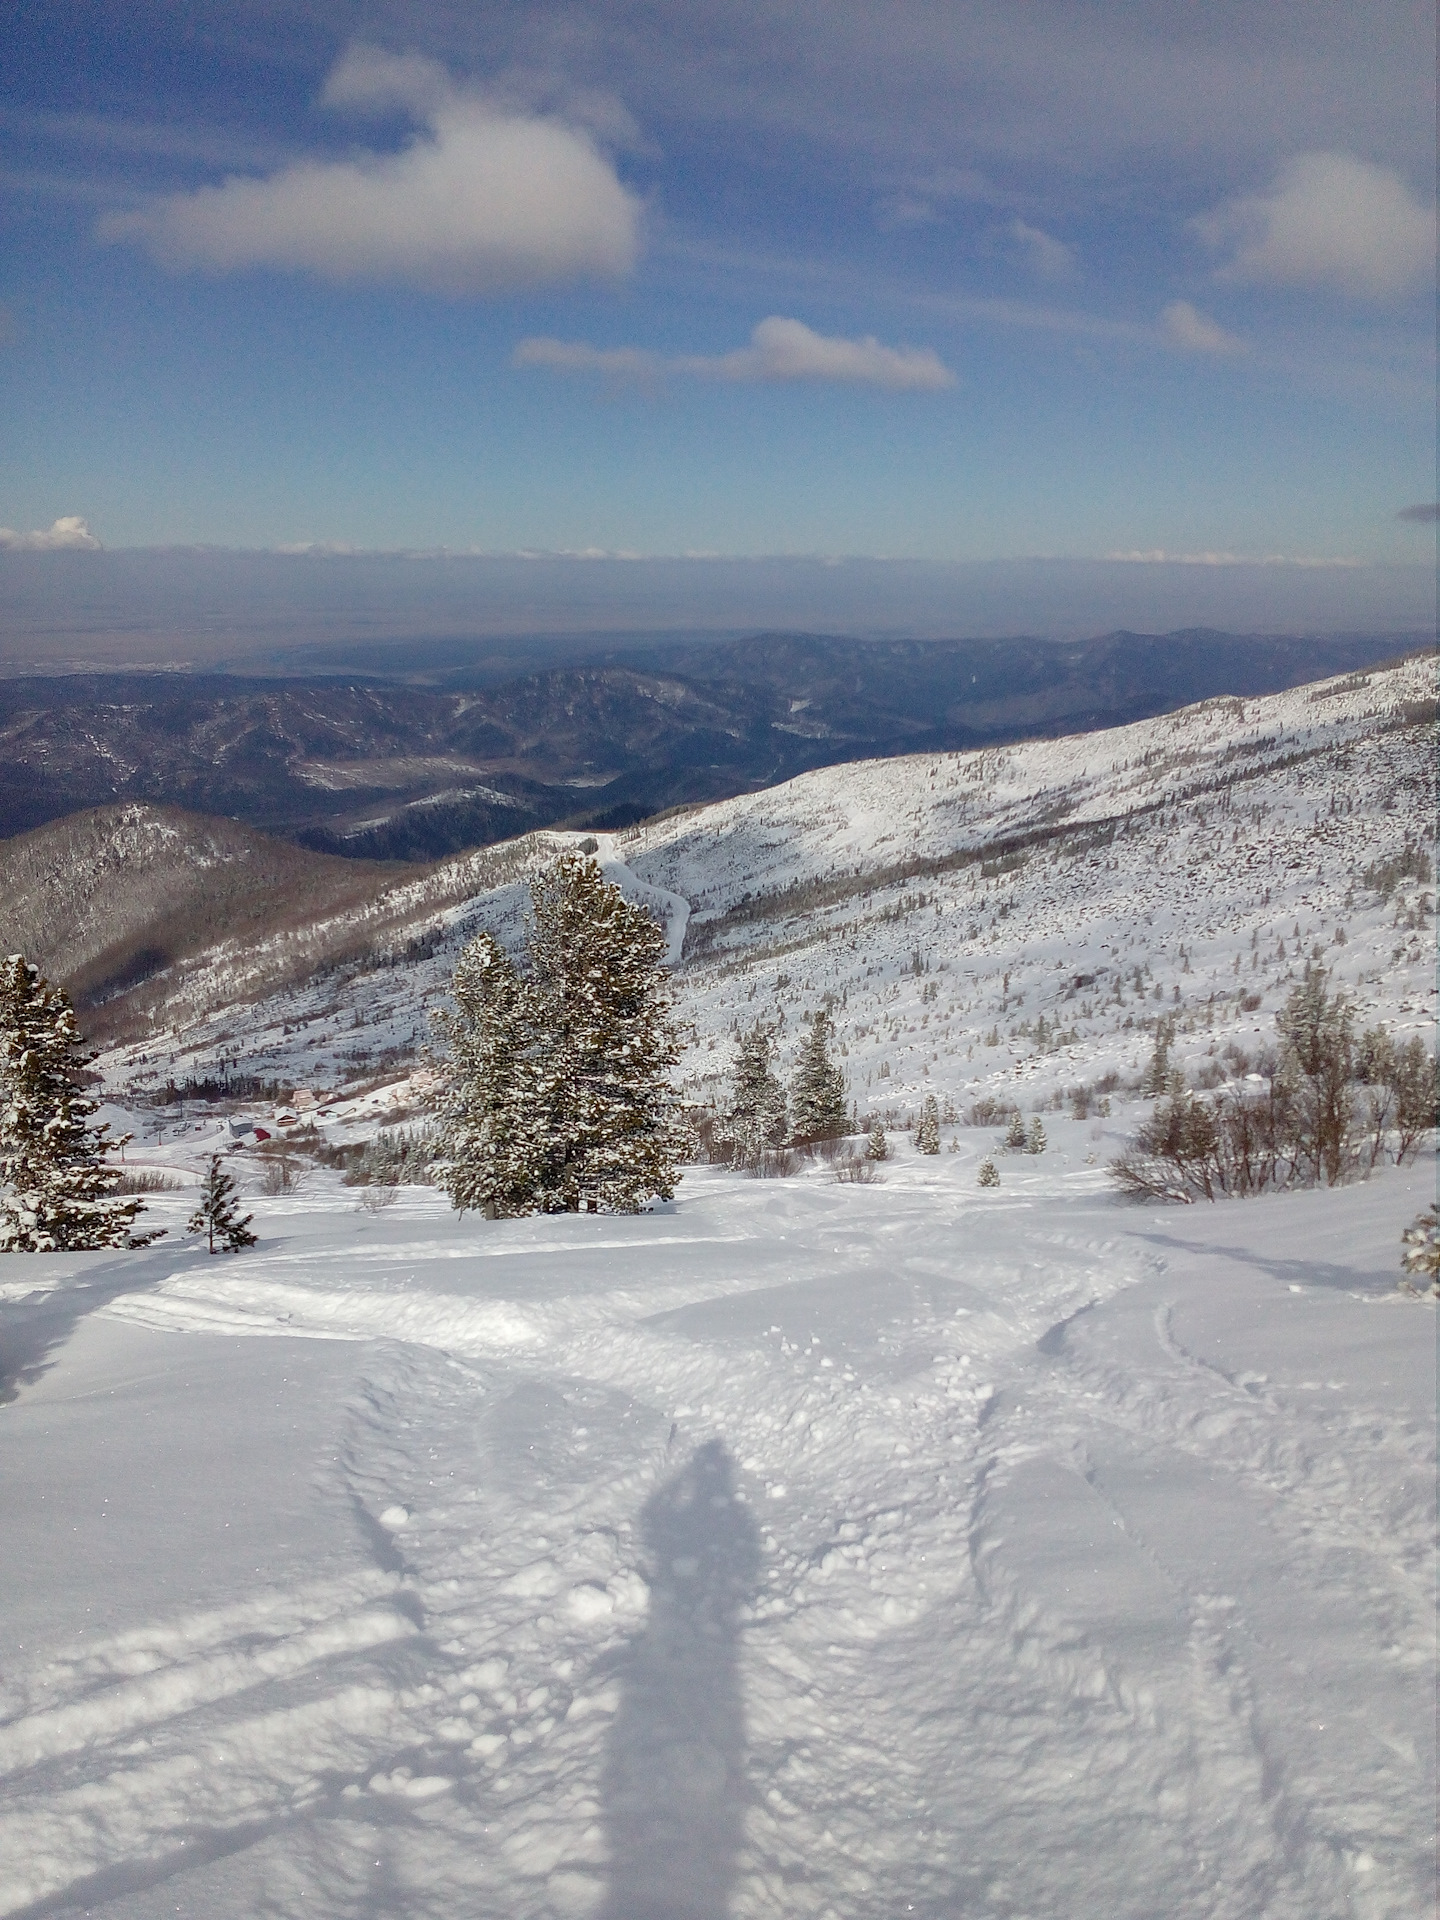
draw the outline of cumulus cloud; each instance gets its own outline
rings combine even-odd
[[[84,518],[77,516],[65,516],[55,520],[49,529],[21,533],[8,528],[0,527],[0,551],[102,550],[102,543],[90,531]]]
[[[1075,253],[1072,247],[1017,217],[1010,225],[1009,232],[1027,267],[1037,278],[1054,281],[1069,278],[1074,274],[1076,265]]]
[[[1435,213],[1420,205],[1399,173],[1340,152],[1312,152],[1293,157],[1281,169],[1269,192],[1231,199],[1194,223],[1202,238],[1213,247],[1232,249],[1219,274],[1228,281],[1298,285],[1330,284],[1353,296],[1388,297],[1424,282],[1433,272],[1435,255]]]
[[[444,68],[427,58],[356,46],[344,55],[327,79],[321,104],[354,112],[405,113],[418,128],[401,151],[333,161],[299,161],[260,177],[232,175],[220,185],[168,195],[141,209],[109,214],[98,225],[101,239],[140,243],[162,267],[223,272],[263,266],[307,270],[334,281],[398,281],[449,294],[501,292],[579,277],[620,275],[632,268],[640,249],[640,209],[587,127],[503,102],[455,84]]]
[[[1168,304],[1161,313],[1161,329],[1168,343],[1185,351],[1216,355],[1231,355],[1248,351],[1246,344],[1186,301],[1180,300]]]
[[[665,356],[635,347],[597,348],[586,343],[534,337],[518,343],[512,364],[572,373],[598,373],[617,378],[653,382],[672,374],[739,383],[821,381],[866,385],[894,391],[939,391],[956,385],[956,376],[930,348],[886,347],[870,336],[854,339],[822,335],[795,319],[771,315],[754,328],[749,345],[718,356]]]
[[[1426,525],[1440,523],[1440,503],[1419,503],[1400,510],[1396,517],[1401,521],[1411,523]]]

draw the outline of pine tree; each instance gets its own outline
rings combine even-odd
[[[509,956],[488,933],[482,933],[461,954],[452,982],[455,1010],[437,1015],[437,1024],[451,1046],[443,1119],[447,1158],[441,1182],[458,1211],[476,1210],[489,1218],[515,1217],[535,1210],[541,1133],[532,1038],[537,1012],[529,985],[519,979]]]
[[[870,1132],[865,1156],[872,1161],[883,1161],[889,1158],[889,1149],[883,1125],[877,1120]]]
[[[79,1077],[88,1060],[81,1046],[68,994],[49,985],[23,956],[11,955],[0,968],[0,1252],[64,1251],[143,1246],[161,1236],[131,1231],[144,1202],[114,1197],[122,1172],[111,1160],[129,1138],[110,1139],[108,1125],[90,1125],[98,1106],[81,1092]]]
[[[991,1188],[1000,1186],[1000,1175],[992,1159],[986,1159],[981,1165],[978,1171],[978,1184],[982,1187]]]
[[[1040,1118],[1037,1114],[1033,1119],[1025,1141],[1025,1150],[1032,1155],[1042,1154],[1046,1150],[1047,1138]]]
[[[200,1203],[187,1224],[187,1232],[207,1234],[208,1253],[238,1250],[257,1244],[257,1236],[248,1229],[253,1215],[239,1216],[235,1202],[236,1180],[224,1172],[219,1154],[213,1154],[202,1186]]]
[[[844,1076],[842,1070],[830,1060],[828,1049],[832,1028],[828,1013],[822,1009],[813,1016],[810,1034],[802,1046],[792,1086],[792,1111],[795,1137],[802,1142],[843,1137],[847,1119]]]
[[[653,919],[604,879],[596,862],[567,853],[532,883],[532,916],[523,975],[488,935],[471,944],[456,971],[456,1011],[440,1023],[451,1043],[446,1102],[450,1164],[444,1181],[454,1204],[501,1216],[543,1211],[637,1211],[647,1200],[673,1195],[683,1139],[669,1073],[679,1054],[663,960],[667,937]]]
[[[916,1129],[915,1140],[917,1152],[931,1155],[938,1154],[940,1150],[939,1113],[938,1103],[934,1095],[927,1095],[923,1103],[920,1119]]]
[[[730,1148],[734,1164],[748,1168],[757,1167],[765,1150],[782,1145],[788,1130],[786,1096],[771,1066],[773,1030],[760,1021],[738,1039],[729,1104],[716,1130],[720,1140]]]
[[[1010,1151],[1023,1151],[1027,1149],[1028,1140],[1023,1116],[1017,1107],[1012,1114],[1004,1140],[1005,1148]]]

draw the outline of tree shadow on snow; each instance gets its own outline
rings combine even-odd
[[[740,1613],[754,1593],[759,1571],[758,1530],[736,1493],[733,1463],[720,1441],[710,1441],[650,1499],[643,1513],[643,1534],[650,1561],[650,1614],[621,1671],[622,1701],[612,1724],[602,1784],[611,1859],[609,1890],[597,1920],[724,1920],[737,1867],[746,1804],[744,1719],[738,1669]]]
[[[21,1254],[3,1257],[0,1278],[7,1282],[25,1279],[30,1271],[23,1263],[35,1261],[36,1296],[7,1302],[0,1311],[0,1406],[14,1400],[24,1386],[32,1384],[54,1365],[78,1323],[123,1294],[148,1291],[194,1253],[179,1247],[154,1253],[124,1254],[69,1277],[45,1292],[45,1262],[74,1257]]]
[[[1224,1259],[1290,1284],[1298,1284],[1350,1293],[1384,1294],[1395,1291],[1400,1276],[1398,1250],[1393,1267],[1370,1269],[1307,1258],[1294,1259],[1269,1256],[1249,1246],[1225,1246],[1213,1242],[1183,1239],[1177,1235],[1154,1232],[1135,1236],[1162,1247],[1209,1259]]]

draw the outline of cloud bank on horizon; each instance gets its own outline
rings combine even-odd
[[[106,0],[77,0],[63,51],[29,15],[13,24],[13,103],[0,127],[0,194],[21,234],[0,331],[10,419],[0,456],[0,520],[0,548],[45,551],[87,544],[78,504],[114,545],[219,544],[253,548],[893,554],[964,562],[1020,553],[1327,556],[1401,565],[1422,559],[1425,520],[1406,506],[1434,485],[1432,33],[1415,9],[1359,10],[1335,0],[1224,1],[1181,13],[1157,0],[1035,1],[1022,17],[1002,0],[802,0],[781,12],[752,0],[577,0],[562,16],[529,0],[460,11],[442,0],[376,0],[357,40],[352,12],[329,0],[280,11],[259,0],[206,0],[117,26]]]

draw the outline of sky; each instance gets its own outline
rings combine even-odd
[[[10,10],[0,36],[8,99],[0,120],[0,548],[175,547],[667,556],[843,556],[962,565],[1058,560],[1166,569],[1361,563],[1382,579],[1434,564],[1434,15],[1425,5],[1084,0],[595,0],[594,4],[204,0],[77,4]]]

